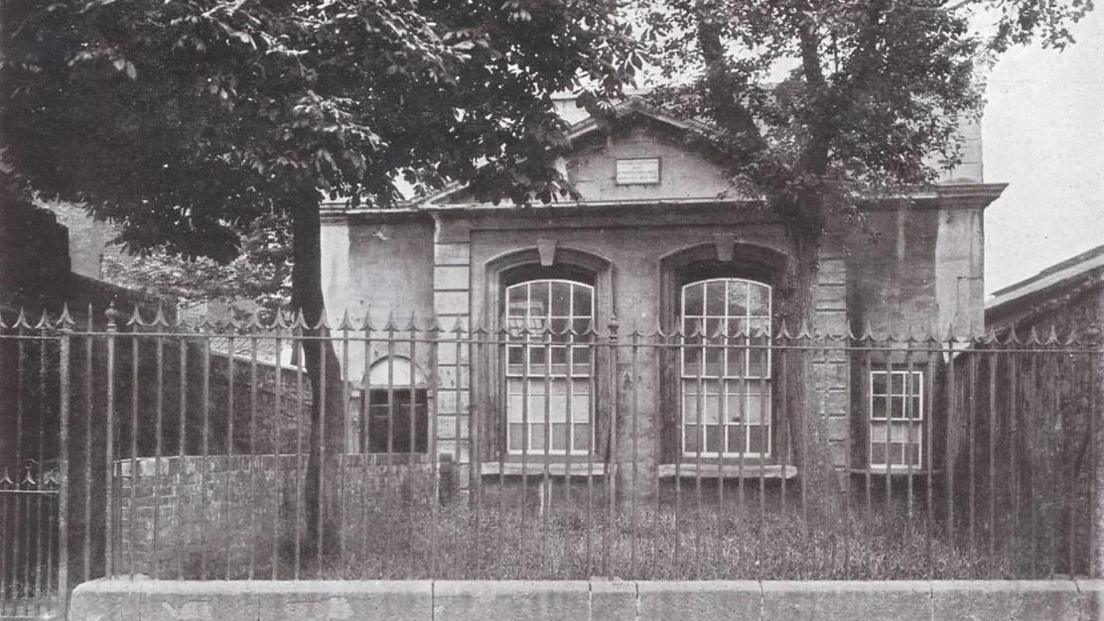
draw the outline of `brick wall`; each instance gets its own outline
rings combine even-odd
[[[166,578],[246,578],[293,577],[297,541],[305,541],[306,530],[303,494],[307,455],[238,455],[232,456],[149,458],[116,461],[114,469],[116,573],[135,573]],[[422,514],[434,491],[434,462],[419,458],[414,464],[389,464],[372,456],[343,455],[335,479],[324,482],[328,510],[338,512],[333,517],[346,547],[359,549],[366,533],[375,538],[395,523],[394,510]],[[446,469],[441,485],[447,495],[450,480]],[[301,547],[302,566],[311,562]]]

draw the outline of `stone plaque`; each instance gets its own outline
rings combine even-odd
[[[615,179],[617,185],[644,184],[658,184],[660,180],[660,158],[627,158],[616,160],[616,170]]]

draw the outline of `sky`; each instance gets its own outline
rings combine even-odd
[[[985,282],[987,294],[1028,277],[1053,264],[1104,243],[1104,7],[1098,8],[1072,29],[1077,42],[1062,52],[1034,47],[1012,49],[1003,56],[989,74],[986,90],[987,104],[982,122],[985,181],[1009,183],[1003,195],[986,210]]]

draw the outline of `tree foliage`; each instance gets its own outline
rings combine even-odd
[[[484,196],[522,199],[556,190],[556,176],[550,161],[563,126],[551,111],[549,95],[588,78],[599,98],[612,94],[631,67],[632,40],[613,17],[613,3],[583,1],[476,3],[355,0],[255,3],[208,0],[64,0],[5,4],[0,95],[6,165],[40,196],[84,203],[101,216],[121,224],[123,239],[135,251],[161,245],[178,254],[228,260],[237,253],[238,231],[269,210],[287,211],[316,189],[384,208],[396,201],[396,176],[421,184],[438,184],[445,179],[474,180]]]
[[[274,215],[259,216],[241,236],[240,253],[226,264],[207,257],[183,257],[162,246],[151,248],[138,255],[123,253],[105,253],[102,275],[108,282],[153,295],[171,296],[183,302],[201,302],[216,301],[238,305],[246,309],[263,309],[267,314],[290,305],[292,262],[290,231],[286,218]]]
[[[941,170],[959,160],[958,129],[966,119],[979,115],[983,101],[983,70],[996,53],[1039,37],[1045,45],[1059,48],[1073,41],[1068,26],[1093,8],[1089,0],[853,0],[775,0],[768,2],[741,0],[657,0],[646,2],[640,16],[666,85],[653,95],[657,102],[708,125],[712,138],[728,152],[731,175],[753,195],[764,196],[766,205],[782,216],[792,237],[814,245],[832,214],[856,215],[857,197],[887,188],[913,187],[933,182]]]

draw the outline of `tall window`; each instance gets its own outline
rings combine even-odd
[[[871,371],[869,438],[869,464],[872,469],[889,466],[892,470],[922,467],[924,392],[924,377],[922,371],[892,370]]]
[[[593,372],[589,331],[594,315],[594,289],[591,285],[563,279],[543,279],[523,282],[509,286],[506,291],[505,323],[509,331],[506,371],[507,406],[507,446],[509,454],[590,454],[593,444],[592,406]]]
[[[682,450],[685,455],[722,457],[735,456],[767,457],[771,452],[771,366],[770,343],[771,289],[769,285],[744,279],[720,278],[689,283],[681,291],[681,326],[686,340],[682,349],[680,374]]]

